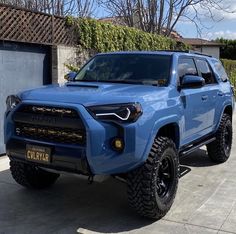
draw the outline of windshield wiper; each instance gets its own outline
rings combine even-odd
[[[143,84],[143,82],[142,81],[132,80],[104,80],[100,82],[114,83],[118,83],[133,84]]]

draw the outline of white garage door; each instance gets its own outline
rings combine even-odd
[[[12,94],[16,94],[20,91],[37,87],[43,85],[47,78],[49,69],[48,68],[48,55],[46,47],[41,47],[10,43],[2,43],[0,46],[0,154],[5,153],[4,136],[4,131],[3,126],[5,107],[6,107],[5,102],[7,96]]]

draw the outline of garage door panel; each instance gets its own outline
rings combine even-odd
[[[9,44],[6,46],[0,45],[0,154],[5,153],[5,148],[3,138],[3,124],[5,108],[5,101],[7,96],[12,94],[16,94],[21,91],[38,87],[43,85],[43,81],[49,79],[49,57],[48,49],[44,47],[40,47],[23,45],[19,45],[13,44],[12,48]]]

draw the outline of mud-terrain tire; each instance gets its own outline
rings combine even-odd
[[[211,160],[216,163],[222,163],[227,161],[229,157],[231,152],[232,142],[233,133],[232,126],[232,122],[231,117],[227,114],[223,114],[219,127],[215,135],[216,139],[217,140],[215,140],[209,144],[207,146],[208,155]]]
[[[166,137],[157,137],[153,144],[147,160],[142,166],[130,172],[127,177],[128,195],[128,200],[131,207],[142,216],[154,219],[159,219],[163,217],[168,212],[171,207],[175,197],[178,185],[179,173],[179,160],[178,155],[175,144],[174,145],[173,141]]]
[[[10,169],[12,176],[17,183],[25,187],[35,189],[41,189],[46,188],[50,186],[55,183],[55,182],[59,176],[59,174],[49,172],[30,164],[25,163],[17,161],[11,158],[10,163]]]

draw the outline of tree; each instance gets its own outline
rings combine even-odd
[[[95,6],[95,0],[0,0],[0,3],[11,5],[19,7],[22,7],[30,10],[37,11],[60,16],[72,15],[80,17],[89,17],[93,14]]]
[[[169,36],[176,26],[182,20],[187,20],[193,23],[196,27],[199,33],[201,30],[203,26],[204,28],[203,18],[209,18],[214,21],[221,20],[221,18],[217,18],[214,13],[218,11],[225,11],[233,13],[233,11],[228,11],[229,7],[223,5],[223,0],[100,0],[100,4],[111,14],[118,17],[123,19],[124,22],[127,26],[139,28],[147,32],[154,33],[164,34],[165,36]]]

